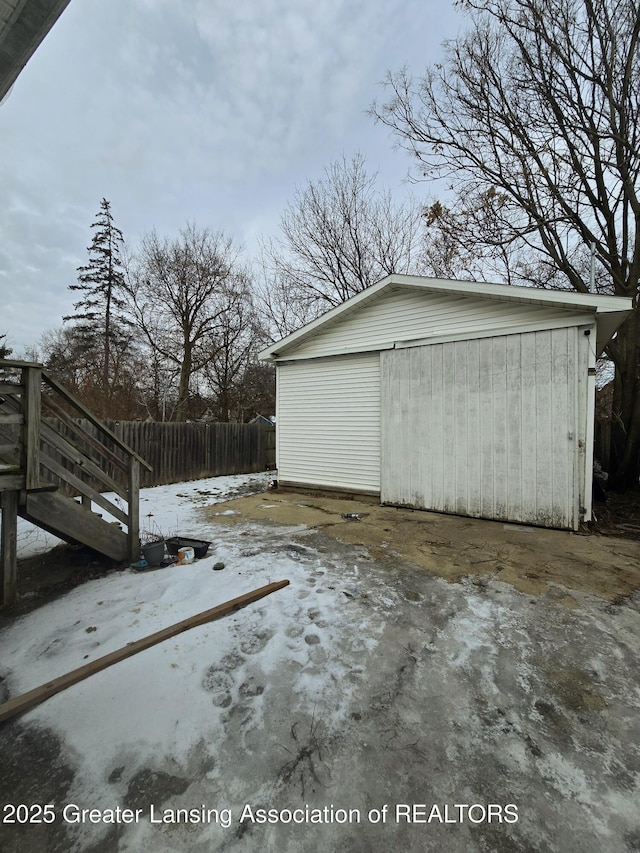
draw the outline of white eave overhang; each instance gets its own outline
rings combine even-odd
[[[0,103],[4,98],[31,57],[68,4],[70,0],[0,0]]]

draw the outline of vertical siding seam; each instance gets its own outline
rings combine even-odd
[[[468,372],[469,361],[468,354],[469,342],[467,341],[463,350],[464,354],[465,390],[464,397],[465,416],[464,419],[465,424],[464,433],[466,438],[465,443],[464,463],[465,479],[465,506],[469,507],[469,442],[468,438],[469,434],[469,370]]]
[[[490,375],[490,395],[492,418],[492,454],[492,482],[491,505],[491,516],[495,518],[496,514],[495,498],[496,484],[495,480],[496,474],[496,404],[494,384],[495,368],[494,370],[495,360],[495,356],[496,338],[491,338],[491,357],[490,362],[491,366]]]
[[[538,442],[536,438],[538,434],[538,423],[537,421],[539,408],[538,391],[539,386],[537,348],[538,333],[534,333],[533,357],[534,391],[534,410],[535,414],[534,429],[534,434],[532,442],[533,456],[533,466],[534,478],[537,483],[538,465]],[[535,517],[538,517],[539,508],[537,486],[533,491]]]
[[[556,363],[555,340],[553,331],[549,334],[550,344],[550,353],[551,357],[550,361],[551,367],[549,403],[550,434],[554,432],[555,417],[556,411],[556,395],[553,391],[557,379],[558,367]],[[555,455],[552,451],[551,458],[551,509],[553,513],[556,504],[556,500],[555,486],[557,474],[556,473],[556,460]]]
[[[519,494],[521,513],[524,509],[525,502],[524,487],[524,467],[523,463],[525,442],[526,438],[524,432],[524,395],[521,391],[520,396],[520,441],[519,490]],[[524,373],[524,363],[523,340],[521,336],[519,338],[519,352],[520,376],[522,377]]]

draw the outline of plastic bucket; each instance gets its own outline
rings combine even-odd
[[[190,547],[183,547],[178,550],[178,560],[179,564],[188,564],[194,562],[195,555],[194,548]]]

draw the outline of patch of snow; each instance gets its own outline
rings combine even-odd
[[[18,559],[25,559],[45,553],[63,542],[62,540],[21,518],[19,518],[17,528],[17,553]]]
[[[118,663],[57,694],[24,716],[25,722],[49,728],[63,740],[68,754],[77,757],[76,773],[67,799],[90,806],[113,798],[108,776],[122,763],[128,780],[157,756],[159,768],[168,755],[184,773],[193,757],[223,741],[234,710],[242,714],[239,736],[244,743],[263,726],[262,710],[266,695],[277,695],[279,680],[286,677],[286,688],[298,707],[287,710],[318,716],[330,725],[345,715],[357,680],[335,640],[335,634],[351,635],[354,604],[341,593],[344,586],[352,585],[358,569],[332,570],[309,536],[306,545],[282,544],[310,531],[299,525],[281,529],[271,542],[261,526],[250,522],[229,529],[211,522],[201,509],[235,495],[265,489],[270,475],[224,477],[141,490],[141,524],[169,534],[194,535],[215,542],[216,554],[188,564],[139,573],[128,569],[77,587],[62,597],[17,620],[0,634],[3,651],[1,673],[14,697],[145,636],[271,582],[287,578],[290,585],[228,617],[188,631]],[[362,617],[356,625],[365,652],[375,649],[377,629]],[[225,570],[212,571],[216,561],[225,562]]]

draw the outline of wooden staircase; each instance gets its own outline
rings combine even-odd
[[[17,596],[17,519],[19,515],[65,541],[84,544],[117,561],[136,560],[139,554],[139,499],[140,465],[150,471],[150,466],[112,432],[39,364],[0,359],[0,494],[2,513],[1,537],[2,575],[2,603],[6,606],[14,604]],[[92,511],[92,503],[98,506],[101,514]]]

